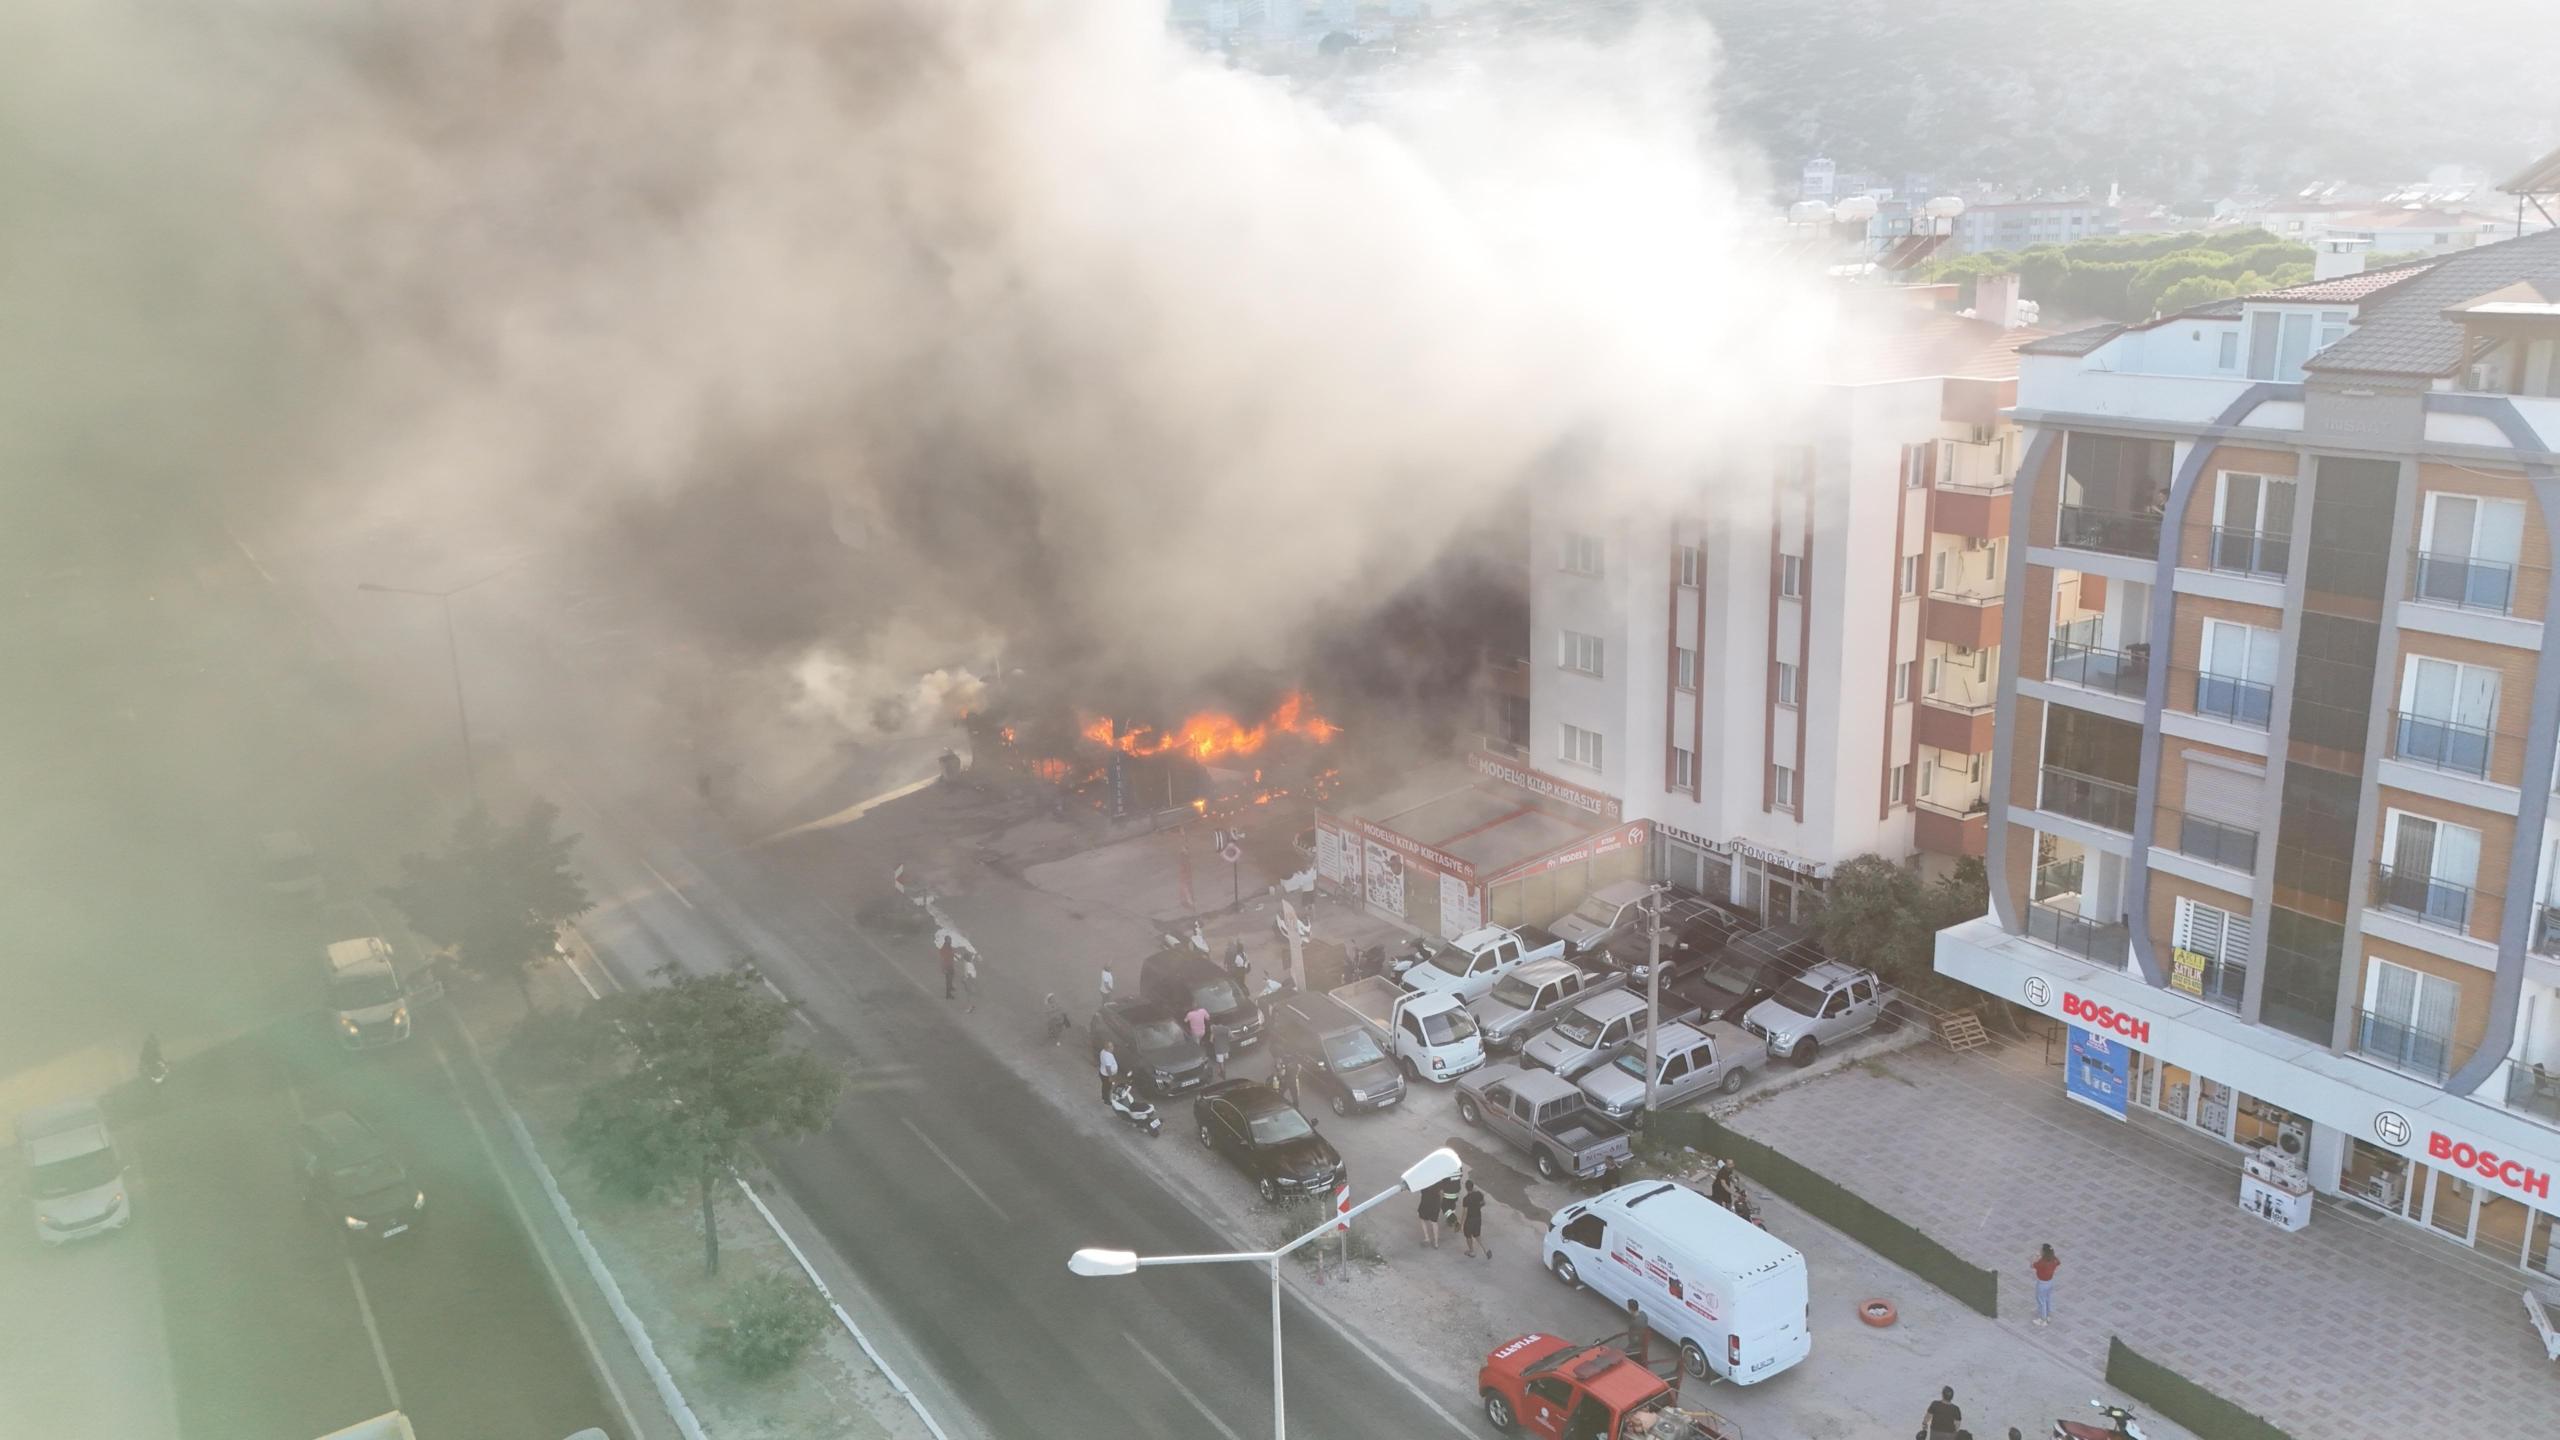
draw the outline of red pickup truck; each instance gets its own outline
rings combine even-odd
[[[1493,1350],[1479,1370],[1479,1392],[1488,1421],[1505,1433],[1521,1430],[1542,1440],[1739,1440],[1740,1430],[1711,1411],[1679,1408],[1676,1361],[1667,1360],[1670,1375],[1656,1373],[1610,1343],[1584,1344],[1534,1332],[1511,1340]]]

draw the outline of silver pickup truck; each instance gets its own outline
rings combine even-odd
[[[1594,1110],[1577,1086],[1547,1071],[1525,1070],[1506,1064],[1486,1067],[1458,1080],[1456,1105],[1463,1121],[1489,1130],[1528,1154],[1540,1177],[1552,1180],[1568,1175],[1589,1179],[1606,1175],[1632,1159],[1631,1137],[1625,1127]]]
[[[1575,1000],[1586,995],[1627,986],[1625,974],[1596,975],[1563,958],[1528,962],[1497,981],[1488,994],[1469,1005],[1487,1048],[1502,1051],[1514,1050],[1559,1015]]]

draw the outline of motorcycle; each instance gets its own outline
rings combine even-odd
[[[1169,931],[1160,935],[1160,946],[1166,949],[1177,949],[1188,946],[1203,955],[1211,954],[1201,921],[1195,919],[1190,925],[1187,932]]]
[[[1427,940],[1417,937],[1408,942],[1387,965],[1389,972],[1399,977],[1416,966],[1427,962],[1433,954],[1433,948]]]
[[[1123,1120],[1153,1138],[1162,1132],[1163,1122],[1155,1106],[1139,1097],[1127,1081],[1119,1081],[1112,1086],[1109,1096],[1110,1109]]]
[[[1289,924],[1285,914],[1275,911],[1271,923],[1275,941],[1284,947],[1289,943]],[[1312,942],[1312,929],[1310,915],[1306,909],[1300,909],[1296,925],[1297,939],[1302,947]]]
[[[1345,983],[1387,974],[1387,954],[1383,945],[1360,948],[1346,956],[1344,975]]]
[[[2056,1419],[2050,1433],[2051,1440],[2145,1440],[2132,1411],[2095,1399],[2088,1403],[2112,1423],[2105,1428],[2068,1419]]]

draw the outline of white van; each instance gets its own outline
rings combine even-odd
[[[354,1050],[404,1041],[410,1034],[411,1024],[404,991],[389,944],[376,936],[337,941],[325,947],[330,1003],[343,1046]]]
[[[1652,1329],[1677,1341],[1689,1375],[1705,1379],[1711,1372],[1738,1385],[1758,1382],[1795,1365],[1810,1352],[1808,1267],[1800,1252],[1695,1191],[1665,1180],[1631,1182],[1554,1214],[1542,1251],[1547,1267],[1565,1284],[1585,1286],[1608,1299],[1620,1314],[1630,1298],[1638,1303]]]

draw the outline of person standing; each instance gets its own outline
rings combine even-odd
[[[1465,1253],[1470,1256],[1478,1255],[1482,1236],[1483,1216],[1485,1197],[1483,1190],[1474,1183],[1471,1176],[1466,1180],[1461,1200],[1461,1232],[1465,1242]],[[1492,1252],[1489,1243],[1484,1243],[1481,1250],[1482,1257],[1490,1260]]]
[[[1100,1002],[1107,1004],[1114,998],[1115,984],[1115,977],[1111,967],[1107,962],[1101,967],[1098,985]]]
[[[947,931],[940,938],[937,950],[944,984],[946,1000],[955,998],[955,986],[957,971],[957,950],[952,938]]]
[[[1191,1038],[1201,1049],[1204,1060],[1214,1064],[1215,1053],[1209,1031],[1209,1011],[1195,1001],[1195,1005],[1184,1015],[1184,1023]]]
[[[1739,1191],[1739,1181],[1733,1163],[1730,1159],[1723,1159],[1718,1162],[1711,1186],[1710,1197],[1716,1204],[1733,1211]]]
[[[1651,1335],[1651,1328],[1644,1316],[1637,1300],[1632,1298],[1627,1301],[1628,1340],[1627,1353],[1639,1367],[1649,1367]]]
[[[1417,1214],[1420,1224],[1423,1243],[1430,1248],[1439,1248],[1439,1229],[1445,1203],[1441,1197],[1438,1185],[1436,1185],[1422,1191],[1418,1198]]]
[[[1098,1050],[1096,1062],[1102,1098],[1107,1105],[1118,1073],[1118,1063],[1115,1055],[1109,1044],[1105,1043]]]
[[[2029,1264],[2035,1279],[2036,1315],[2032,1323],[2040,1327],[2047,1326],[2052,1316],[2055,1277],[2059,1267],[2059,1258],[2053,1247],[2048,1243],[2041,1246],[2038,1254]]]
[[[1939,1399],[1930,1402],[1924,1415],[1923,1437],[1927,1440],[1953,1440],[1960,1427],[1962,1409],[1954,1403],[1952,1387],[1942,1387]]]
[[[980,995],[978,962],[974,950],[963,952],[961,959],[961,983],[967,997],[966,1009],[973,1012],[977,1008]]]

